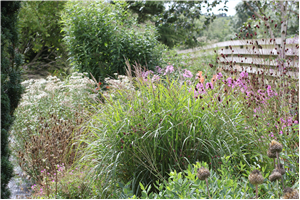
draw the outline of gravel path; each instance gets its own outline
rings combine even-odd
[[[25,199],[31,196],[31,183],[21,174],[23,173],[20,167],[18,166],[14,166],[15,175],[10,181],[8,185],[9,188],[11,192],[11,194],[10,198],[13,199]]]

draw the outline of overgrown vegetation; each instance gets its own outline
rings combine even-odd
[[[174,49],[168,49],[157,41],[157,29],[146,20],[152,17],[148,12],[138,14],[138,18],[128,10],[128,4],[124,2],[65,2],[62,18],[64,41],[70,52],[70,60],[76,72],[71,75],[63,74],[63,80],[50,76],[45,79],[24,81],[22,84],[26,90],[15,113],[16,118],[10,131],[12,141],[11,148],[18,164],[32,181],[32,198],[214,198],[297,198],[299,183],[299,119],[298,108],[299,84],[298,79],[292,76],[291,72],[298,74],[298,52],[299,44],[297,37],[288,45],[284,43],[289,36],[281,30],[286,30],[287,20],[282,18],[282,27],[269,26],[273,18],[259,15],[268,10],[267,5],[260,9],[255,7],[257,3],[250,3],[254,15],[245,23],[232,40],[244,38],[249,48],[245,50],[254,63],[236,69],[236,62],[232,59],[237,53],[239,59],[246,63],[247,57],[233,51],[231,45],[226,49],[215,50],[216,54],[204,53],[198,58],[188,54],[183,57]],[[292,10],[282,7],[281,17],[287,13],[298,9],[296,3]],[[280,45],[274,42],[279,28],[281,39]],[[183,2],[173,7],[175,10],[185,6]],[[272,8],[283,6],[264,2]],[[259,38],[268,32],[272,38]],[[182,9],[176,17],[181,19],[184,13]],[[142,5],[130,4],[137,9]],[[219,18],[214,23],[227,20]]]

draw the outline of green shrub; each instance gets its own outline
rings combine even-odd
[[[176,170],[172,170],[169,174],[170,177],[166,180],[162,182],[156,182],[157,193],[150,192],[151,185],[146,187],[141,183],[142,193],[141,199],[179,199],[201,199],[208,198],[207,191],[207,187],[205,181],[198,180],[197,173],[197,169],[201,167],[208,168],[208,164],[204,162],[198,162],[194,165],[189,164],[184,172],[176,172]],[[212,199],[249,199],[255,197],[255,186],[249,183],[247,179],[238,175],[234,172],[232,163],[229,161],[229,157],[223,156],[222,160],[224,164],[218,170],[221,174],[217,174],[215,170],[210,170],[210,175],[208,178],[208,185]],[[268,175],[262,173],[265,179],[263,184],[259,185],[259,197],[265,199],[278,198],[277,193],[277,187],[268,180]],[[128,184],[122,188],[124,189],[120,195],[120,198],[131,198],[135,199],[136,197],[128,188]],[[296,189],[300,186],[298,182],[291,187]]]
[[[113,75],[113,73],[125,74],[125,62],[124,58],[128,59],[131,64],[138,62],[147,67],[152,68],[158,64],[160,60],[161,54],[159,49],[154,50],[158,44],[156,37],[156,31],[153,25],[138,25],[136,19],[125,8],[127,4],[124,2],[119,2],[112,4],[96,1],[92,2],[70,2],[66,3],[65,12],[62,17],[65,35],[64,39],[70,52],[70,57],[75,67],[82,71],[93,73],[94,78],[103,80],[105,78]]]
[[[20,2],[1,2],[1,198],[5,199],[10,197],[10,192],[7,186],[9,182],[13,175],[13,166],[10,160],[10,156],[11,152],[9,148],[9,130],[14,120],[14,112],[20,100],[23,89],[20,83],[21,81],[20,75],[21,76],[19,68],[22,63],[22,57],[17,51],[18,44],[17,23],[17,19],[18,11],[20,8]]]

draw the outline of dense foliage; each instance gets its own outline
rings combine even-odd
[[[162,1],[158,2],[144,1],[135,1],[129,2],[128,8],[134,12],[138,14],[138,19],[139,23],[144,23],[147,19],[154,23],[158,30],[159,35],[158,40],[169,47],[173,47],[179,45],[186,47],[194,47],[199,45],[197,38],[200,33],[205,30],[209,27],[211,22],[217,17],[212,13],[207,14],[203,14],[203,10],[208,12],[218,5],[224,3],[222,8],[218,10],[222,10],[227,11],[226,3],[229,1],[224,1],[215,0],[211,2],[207,1]],[[198,26],[196,22],[200,19],[204,22]]]
[[[17,23],[17,19],[18,11],[20,8],[20,2],[2,2],[1,5],[1,198],[9,198],[10,192],[7,187],[8,182],[9,182],[13,175],[13,167],[10,161],[9,138],[9,130],[12,123],[14,119],[13,113],[16,108],[21,97],[22,89],[20,82],[20,74],[19,67],[22,62],[22,57],[16,50],[18,44]]]
[[[124,8],[127,4],[123,2],[112,4],[97,1],[93,2],[70,2],[66,3],[66,8],[65,13],[62,18],[63,19],[65,35],[64,39],[70,52],[70,56],[76,68],[82,71],[92,73],[95,78],[103,80],[105,77],[112,76],[114,73],[125,74],[125,62],[124,58],[128,59],[130,63],[138,62],[145,66],[153,69],[159,62],[161,55],[160,51],[155,49],[158,44],[156,37],[156,32],[154,27],[150,25],[141,26],[137,24],[136,19],[128,12]]]
[[[36,67],[41,68],[45,67],[46,69],[57,68],[63,68],[67,66],[66,62],[67,58],[66,51],[62,40],[63,36],[61,31],[60,16],[62,10],[63,10],[65,2],[63,1],[35,1],[29,2],[24,0],[21,4],[22,6],[18,16],[19,20],[18,27],[19,25],[20,45],[19,49],[25,56],[25,62],[27,67]]]
[[[210,198],[207,194],[207,187],[204,181],[199,180],[197,176],[197,169],[202,167],[207,168],[210,166],[204,162],[200,163],[198,162],[195,164],[189,164],[184,172],[177,172],[176,170],[172,170],[169,175],[169,178],[162,183],[158,182],[155,186],[159,192],[156,193],[150,192],[151,187],[150,185],[146,186],[140,184],[142,191],[141,199],[201,199]],[[211,196],[214,199],[249,199],[254,198],[253,192],[255,189],[254,185],[249,185],[247,179],[236,173],[235,175],[234,168],[243,171],[245,166],[241,163],[233,166],[230,160],[230,156],[225,156],[221,158],[223,163],[221,167],[216,170],[210,170],[210,175],[208,179],[208,183]],[[265,169],[263,169],[264,183],[260,186],[259,197],[265,199],[279,198],[278,197],[277,185],[268,180],[269,172]],[[126,185],[120,195],[121,198],[129,198],[133,199],[137,198],[128,187],[130,185]],[[298,187],[296,184],[293,188]],[[247,176],[250,174],[247,171]]]
[[[296,35],[293,40],[284,40],[290,35],[280,31],[287,27],[292,32],[295,27],[289,27],[289,20],[298,20],[295,14],[288,14],[298,9],[297,3],[277,4],[270,2],[246,2],[238,7],[238,20],[233,16],[235,27],[230,27],[229,18],[220,15],[211,25],[216,26],[199,33],[193,30],[208,25],[208,21],[214,17],[202,18],[199,6],[210,4],[206,2],[172,2],[165,11],[163,2],[99,2],[70,1],[58,8],[62,13],[63,39],[70,52],[69,58],[75,69],[84,73],[76,72],[62,80],[52,76],[45,79],[23,81],[26,90],[15,112],[16,119],[10,131],[15,161],[32,180],[33,198],[201,198],[263,198],[294,197],[298,196],[299,179],[299,81],[293,77],[298,73],[298,55],[299,41]],[[215,49],[216,55],[205,50],[194,54],[187,53],[183,55],[174,49],[167,49],[156,40],[168,35],[174,42],[182,34],[181,42],[189,40],[188,34],[202,44],[231,37],[241,38],[251,48],[233,49],[235,41],[227,48]],[[46,24],[52,27],[46,20],[47,6],[63,5],[54,3],[26,2],[27,9],[39,8]],[[280,45],[272,39],[258,39],[272,33],[281,36],[282,41]],[[36,20],[27,27],[47,35],[48,29],[39,30]],[[17,92],[2,87],[8,96],[1,96],[3,102]],[[237,68],[235,54],[241,63],[252,63],[248,68]],[[18,66],[18,54],[12,54],[16,64],[12,65],[12,59],[3,60],[14,67]],[[17,82],[13,75],[8,77],[3,83]],[[241,13],[247,6],[251,6],[246,16]],[[260,16],[263,12],[269,13],[274,7],[274,14]],[[274,23],[278,23],[282,16],[282,25],[276,28]],[[162,36],[158,27],[166,28]],[[37,37],[44,43],[48,38]],[[238,33],[233,32],[243,23]],[[227,27],[222,30],[218,28],[223,24]],[[41,44],[36,39],[37,49]],[[4,112],[11,112],[5,107]],[[139,14],[132,14],[130,10]]]

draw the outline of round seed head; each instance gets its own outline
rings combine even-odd
[[[269,179],[272,183],[273,182],[277,180],[282,178],[280,177],[282,177],[280,172],[277,168],[275,169],[274,169],[269,177]]]
[[[270,149],[268,149],[267,154],[268,157],[271,158],[276,158],[276,153],[272,153]]]
[[[201,168],[197,170],[197,175],[200,180],[204,180],[210,176],[210,174],[209,170],[203,167],[201,167]]]
[[[284,199],[299,199],[299,194],[297,190],[295,189],[293,189],[288,187],[286,188],[285,188],[283,192],[284,192],[283,200]]]
[[[283,164],[280,163],[280,169],[277,169],[280,171],[281,175],[284,175],[285,174],[285,170]]]
[[[250,174],[248,178],[249,182],[254,185],[262,184],[264,180],[264,178],[259,170],[253,170]]]
[[[282,144],[281,144],[278,142],[274,140],[272,140],[270,144],[269,148],[272,153],[276,153],[276,152],[280,153],[281,152],[283,147]]]

